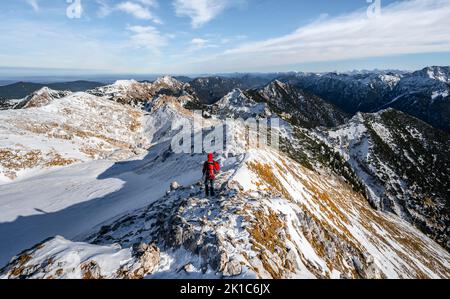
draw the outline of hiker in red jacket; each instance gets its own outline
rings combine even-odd
[[[214,160],[213,155],[214,154],[210,153],[208,155],[208,161],[205,162],[203,168],[203,175],[205,178],[205,184],[206,196],[215,196],[214,184],[216,173],[220,170],[220,166],[218,162]]]

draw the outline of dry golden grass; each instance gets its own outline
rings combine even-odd
[[[265,270],[275,279],[280,279],[284,277],[284,275],[290,271],[294,271],[293,266],[290,262],[285,259],[287,254],[286,249],[285,240],[282,239],[280,231],[285,229],[285,225],[274,211],[269,210],[268,214],[261,210],[257,210],[253,212],[255,221],[252,224],[247,230],[249,232],[253,246],[253,250],[259,253],[258,257],[262,263]],[[271,258],[271,255],[278,255],[284,262],[283,267],[279,268],[275,267],[269,262]]]
[[[10,276],[14,277],[18,277],[21,276],[26,267],[25,268],[25,264],[31,260],[31,256],[27,254],[22,254],[18,259],[16,262],[16,265],[12,268],[10,272]]]
[[[310,204],[297,203],[302,213],[320,229],[320,234],[316,231],[312,231],[306,227],[296,228],[309,242],[318,256],[325,261],[330,272],[324,275],[319,269],[304,257],[303,253],[297,252],[305,266],[318,277],[326,277],[335,269],[349,277],[357,278],[361,276],[352,263],[348,263],[348,255],[358,256],[363,267],[368,267],[365,255],[362,253],[367,251],[364,244],[349,231],[350,227],[355,225],[366,233],[366,238],[382,252],[402,260],[405,264],[398,269],[395,262],[391,265],[399,273],[407,273],[414,278],[429,278],[429,274],[422,269],[418,261],[442,277],[450,277],[450,270],[435,249],[410,227],[373,209],[365,198],[352,190],[351,186],[341,179],[330,173],[318,173],[280,158],[281,163],[265,164],[258,162],[247,162],[248,168],[256,174],[260,181],[254,182],[259,190],[264,190],[264,186],[269,186],[268,190],[282,195],[291,202],[294,202],[283,184],[297,182],[302,186],[301,190],[310,195],[305,198]],[[277,222],[258,213],[254,215],[258,220],[259,230],[252,226],[251,236],[255,241],[259,239],[254,247],[259,250],[266,249],[273,249],[275,235],[273,229]],[[280,276],[277,269],[273,269],[266,260],[267,256],[261,253],[260,257],[267,271],[276,278]],[[392,246],[392,242],[399,244],[399,246]]]
[[[102,279],[102,276],[99,274],[100,270],[99,265],[94,261],[90,261],[81,265],[82,277],[85,280],[89,280]],[[92,272],[94,271],[98,271],[98,273]]]
[[[24,169],[31,169],[37,167],[43,167],[66,166],[78,162],[78,160],[74,159],[68,159],[63,157],[58,153],[54,150],[53,150],[46,154],[43,154],[40,150],[18,149],[10,149],[6,148],[4,149],[0,149],[0,165],[3,169],[3,174],[10,179],[13,180],[17,178],[17,172]]]
[[[0,164],[2,167],[11,171],[18,171],[22,169],[35,167],[41,159],[43,153],[39,150],[33,150],[29,151],[21,150],[17,150],[5,148],[6,149],[0,149]]]
[[[15,125],[19,128],[34,134],[46,134],[50,133],[53,129],[60,127],[57,123],[53,122],[46,122],[42,123],[34,122],[26,121],[28,122],[22,121],[16,121]]]
[[[80,148],[80,151],[91,158],[94,159],[100,154],[100,151],[97,149],[92,147],[86,146],[84,146]]]
[[[41,95],[36,95],[26,104],[24,108],[35,108],[44,106],[50,103],[52,99],[49,97],[48,93],[45,93]]]
[[[63,158],[60,154],[54,151],[49,154],[49,160],[47,160],[44,164],[45,167],[64,166],[70,165],[77,162],[77,160],[75,159],[67,159]]]
[[[132,132],[137,132],[141,127],[141,121],[142,113],[139,111],[135,109],[129,109],[127,110],[129,117],[130,115],[129,130]]]
[[[292,200],[292,198],[288,191],[284,188],[282,184],[278,179],[273,170],[270,164],[264,164],[256,162],[247,162],[247,166],[266,184],[270,191],[277,191],[283,195],[287,199]],[[262,186],[261,182],[256,182],[256,186]]]

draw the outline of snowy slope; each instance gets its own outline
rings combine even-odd
[[[262,116],[266,114],[267,105],[263,103],[257,103],[253,100],[248,98],[241,89],[234,89],[215,104],[213,106],[213,113],[218,115],[223,118],[229,117],[230,118],[240,118],[246,119],[250,117]]]
[[[177,180],[182,183],[192,183],[200,178],[198,171],[204,157],[199,157],[189,163],[178,166],[180,157],[170,156],[170,142],[172,122],[175,127],[180,118],[178,111],[188,112],[173,98],[162,97],[155,100],[151,116],[143,116],[139,124],[141,133],[134,136],[127,131],[127,127],[119,122],[115,132],[123,134],[117,136],[121,142],[138,137],[144,139],[148,147],[153,139],[159,140],[148,152],[139,148],[138,155],[134,152],[130,161],[123,158],[129,156],[129,150],[125,151],[126,155],[110,155],[106,147],[107,156],[95,162],[89,157],[83,156],[83,152],[75,151],[85,162],[61,168],[45,167],[17,181],[0,186],[0,203],[1,209],[0,242],[2,246],[0,253],[0,264],[5,263],[13,254],[46,238],[59,234],[71,238],[100,223],[127,211],[139,208],[160,197],[164,194],[172,180]],[[133,108],[92,96],[87,96],[97,104],[138,112]],[[31,137],[44,140],[37,144],[41,152],[47,147],[61,149],[49,142],[60,142],[46,136],[34,135]],[[112,129],[112,119],[121,116],[107,110],[102,119],[94,113],[93,118],[105,122],[105,128]],[[83,109],[84,113],[89,113],[85,106],[70,96],[66,101],[56,103],[67,107],[69,103],[80,105],[79,109]],[[36,110],[21,110],[22,113],[31,113],[36,117]],[[86,120],[87,119],[81,112],[74,114]],[[74,120],[62,118],[63,124]],[[91,140],[80,140],[80,144],[85,144]],[[33,139],[27,143],[36,147]],[[79,123],[78,125],[92,127],[92,125]],[[179,169],[179,173],[173,173],[174,168]],[[122,154],[123,149],[113,150]],[[86,100],[84,93],[80,100]],[[61,117],[54,113],[53,117]],[[49,106],[45,109],[55,109]],[[153,159],[161,157],[159,161]],[[24,172],[31,172],[27,168]],[[73,146],[71,142],[67,146]],[[52,184],[52,188],[46,187]]]
[[[450,253],[397,215],[373,209],[358,186],[350,165],[327,147],[328,137],[318,137],[307,130],[282,122],[282,153],[268,147],[248,147],[243,143],[245,130],[238,127],[235,133],[239,142],[216,155],[223,169],[217,180],[219,195],[215,198],[205,198],[200,180],[204,154],[175,154],[171,148],[171,140],[184,120],[201,117],[183,107],[185,95],[177,96],[163,93],[146,100],[146,114],[139,114],[139,141],[144,134],[148,150],[125,158],[112,159],[108,155],[99,160],[87,159],[69,166],[52,168],[14,182],[0,185],[0,257],[0,278],[220,278],[224,277],[263,278],[450,278]],[[114,113],[96,114],[99,106],[119,109],[119,116],[129,115],[122,110],[138,111],[130,106],[108,101],[106,95],[74,94],[43,107],[26,109],[20,112],[39,116],[45,118],[58,117],[63,124],[78,117],[99,119],[110,123],[117,119]],[[205,130],[231,116],[273,115],[267,106],[249,99],[236,89],[215,106],[212,118],[201,120]],[[75,101],[84,108],[69,117],[55,107],[66,108]],[[38,133],[30,135],[48,142],[54,139]],[[120,134],[119,140],[128,140],[135,135]],[[9,121],[0,122],[4,127]]]
[[[78,165],[58,171],[58,177],[68,176],[69,181],[59,180],[60,190],[45,191],[45,198],[39,199],[39,213],[28,210],[10,212],[9,223],[1,226],[2,244],[11,244],[2,250],[3,259],[48,237],[60,235],[22,253],[1,271],[3,277],[15,278],[124,277],[123,273],[139,278],[140,264],[147,264],[144,276],[151,278],[184,277],[203,277],[218,278],[231,276],[265,278],[347,278],[450,277],[450,255],[445,250],[401,219],[373,210],[365,198],[355,191],[337,175],[327,171],[318,172],[310,170],[283,154],[266,147],[249,149],[243,155],[240,143],[218,156],[224,170],[217,181],[221,193],[217,198],[205,199],[199,180],[203,155],[174,154],[170,149],[168,137],[174,134],[168,124],[189,116],[188,111],[166,98],[150,112],[149,121],[156,127],[153,144],[147,155],[139,160],[121,162],[110,167],[104,163],[103,169],[94,167],[91,177],[87,178],[84,171],[77,170]],[[9,184],[3,187],[2,194],[13,193],[20,200],[26,200],[30,196],[17,185]],[[48,175],[17,183],[35,187],[34,194],[45,179],[53,181]],[[135,258],[134,250],[141,247],[152,248],[144,260]],[[49,198],[67,197],[67,206],[49,203]],[[181,185],[166,193],[171,181],[178,181]],[[79,191],[90,189],[91,198]],[[203,125],[207,127],[218,120],[212,119]],[[69,185],[78,188],[75,192],[67,189]],[[14,219],[14,214],[27,216]],[[86,166],[104,162],[81,164]],[[78,200],[80,204],[68,206]],[[239,128],[235,133],[243,135]],[[79,262],[73,266],[73,259]]]
[[[61,91],[53,90],[47,87],[44,87],[34,92],[30,95],[21,100],[18,104],[14,106],[14,109],[19,109],[34,108],[46,106],[52,102],[56,99],[60,99],[66,97],[72,93],[69,91]]]
[[[28,99],[23,109],[15,110],[5,110],[0,112],[0,182],[6,182],[31,175],[36,172],[54,167],[64,166],[94,159],[123,159],[141,152],[148,143],[142,125],[143,112],[139,110],[96,97],[85,93],[74,93],[61,98],[51,98],[45,97],[46,101],[37,101],[37,95],[48,95],[49,90],[41,90]]]
[[[84,277],[86,264],[95,265],[100,277],[118,277],[123,270],[120,266],[130,259],[128,255],[120,258],[116,255],[128,253],[139,244],[154,244],[160,249],[156,259],[152,254],[151,259],[160,261],[147,274],[147,278],[194,277],[225,277],[232,276],[266,278],[384,278],[399,278],[450,277],[450,255],[438,245],[400,219],[374,211],[363,197],[357,194],[336,176],[312,172],[276,152],[261,149],[251,151],[245,155],[221,159],[225,172],[219,177],[220,195],[217,199],[204,199],[199,185],[184,184],[153,203],[142,209],[128,213],[121,218],[103,223],[98,229],[75,238],[86,243],[72,243],[59,238],[50,240],[22,254],[3,270],[4,277]],[[75,248],[81,248],[81,252],[76,256],[80,261],[74,274],[72,267],[65,267],[58,273],[58,264],[74,257]],[[188,163],[201,157],[183,156],[183,161]],[[103,252],[114,243],[114,251],[104,257]],[[52,254],[55,243],[63,249]],[[87,250],[92,252],[89,258],[84,257]],[[105,265],[103,270],[102,259],[109,259]],[[291,165],[287,173],[285,163]]]
[[[419,120],[410,116],[392,109],[388,109],[375,114],[359,114],[343,126],[318,133],[328,145],[339,151],[363,183],[367,192],[368,197],[374,206],[382,210],[392,212],[413,224],[446,248],[450,248],[450,241],[448,237],[450,233],[450,205],[448,201],[450,193],[450,135],[438,130]]]

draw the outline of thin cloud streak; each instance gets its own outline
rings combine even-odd
[[[40,9],[39,4],[37,0],[26,0],[27,3],[32,7],[34,11],[38,12]]]
[[[161,24],[163,23],[158,17],[153,14],[153,9],[160,7],[156,0],[142,0],[126,1],[122,1],[116,4],[113,4],[106,0],[95,0],[98,6],[97,16],[101,18],[107,17],[116,11],[119,11],[130,15],[136,19],[141,20],[150,20],[157,24]]]
[[[204,71],[230,71],[259,68],[264,66],[268,67],[327,61],[336,61],[361,58],[378,57],[405,54],[444,52],[450,51],[450,1],[444,0],[415,0],[395,3],[384,8],[380,16],[376,18],[368,18],[364,10],[334,18],[321,18],[315,22],[300,28],[290,34],[280,37],[257,42],[247,43],[240,46],[206,58],[192,62],[187,68],[197,68],[201,66],[212,66],[216,68]]]
[[[152,51],[157,54],[160,54],[160,48],[166,46],[168,41],[167,37],[162,35],[157,29],[151,26],[130,26],[127,28],[132,34],[130,41],[131,45],[138,48],[150,49]]]
[[[154,16],[150,9],[150,6],[155,6],[154,1],[150,1],[146,0],[148,1],[140,1],[142,4],[136,2],[128,1],[122,2],[117,5],[116,8],[121,11],[130,14],[137,19],[146,20],[151,20],[156,23],[161,23],[161,22],[158,18]]]
[[[225,10],[231,7],[236,6],[245,2],[244,0],[175,0],[173,3],[175,10],[176,15],[180,17],[189,17],[193,28],[198,28],[204,25],[209,22],[215,18]]]

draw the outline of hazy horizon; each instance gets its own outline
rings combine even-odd
[[[5,85],[19,82],[44,83],[79,81],[97,81],[101,83],[108,83],[123,79],[123,80],[132,79],[140,81],[145,80],[154,80],[162,76],[188,77],[192,79],[202,77],[215,76],[230,77],[249,74],[258,75],[295,72],[302,73],[335,73],[372,72],[387,72],[391,71],[408,72],[412,72],[420,70],[424,68],[433,66],[448,67],[450,65],[439,65],[428,65],[415,69],[387,68],[359,69],[351,69],[344,71],[334,70],[318,72],[302,70],[263,72],[240,72],[218,73],[179,74],[173,73],[107,73],[83,70],[42,69],[36,68],[8,68],[0,67],[0,85]],[[2,71],[16,69],[12,76]],[[28,70],[28,72],[19,73],[20,70]]]

